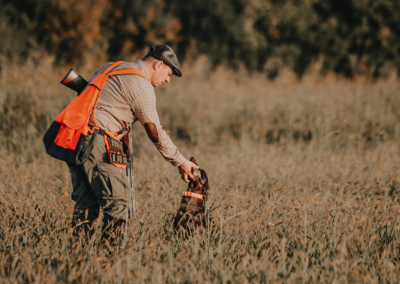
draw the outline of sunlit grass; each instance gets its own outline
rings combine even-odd
[[[231,73],[225,70],[216,70],[208,76],[192,68],[182,80],[175,78],[168,88],[157,89],[159,113],[163,124],[187,158],[193,155],[210,178],[210,199],[208,205],[216,225],[187,240],[177,239],[173,234],[172,221],[180,202],[181,192],[187,188],[175,168],[167,164],[157,152],[140,125],[135,126],[134,139],[137,218],[129,223],[127,238],[120,248],[110,250],[100,245],[100,219],[95,224],[95,236],[87,243],[73,238],[70,226],[72,209],[70,176],[66,165],[47,156],[42,149],[40,125],[47,123],[43,117],[58,112],[64,105],[55,99],[49,108],[39,108],[41,97],[35,95],[38,91],[27,83],[18,87],[6,82],[14,82],[2,73],[2,106],[14,110],[2,113],[9,125],[10,141],[2,143],[0,165],[0,236],[0,282],[19,283],[31,282],[44,283],[116,283],[289,283],[376,282],[399,283],[399,169],[399,116],[398,80],[394,78],[374,83],[364,81],[352,82],[331,78],[322,79],[311,74],[299,82],[287,75],[274,82],[268,82],[262,77]],[[31,115],[24,122],[32,132],[12,132],[13,116],[18,114]],[[72,95],[54,83],[45,92],[52,92],[59,97]],[[30,94],[36,105],[24,105],[24,98]],[[10,106],[12,91],[19,88],[20,92]],[[53,82],[59,79],[54,75],[47,80]]]

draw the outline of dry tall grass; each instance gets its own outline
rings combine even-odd
[[[96,225],[96,234],[88,244],[73,241],[70,228],[72,210],[70,177],[66,165],[43,154],[41,138],[45,129],[60,110],[74,95],[57,83],[65,70],[52,69],[51,64],[44,62],[31,69],[3,70],[1,74],[0,99],[1,115],[0,206],[0,282],[5,283],[94,283],[299,283],[317,283],[399,282],[400,205],[398,196],[400,184],[399,135],[399,81],[394,77],[374,83],[359,79],[356,83],[331,77],[320,78],[311,72],[299,81],[287,74],[270,83],[261,76],[253,77],[220,69],[205,75],[200,63],[192,66],[186,65],[182,79],[174,79],[168,87],[157,90],[159,111],[162,122],[186,157],[194,156],[209,175],[211,190],[208,206],[217,226],[214,235],[208,230],[186,241],[174,238],[170,223],[179,205],[181,192],[186,188],[175,169],[164,162],[139,125],[135,125],[135,177],[138,217],[130,223],[124,249],[115,251],[109,257],[99,243],[100,221]],[[80,72],[87,78],[94,68],[90,66]]]

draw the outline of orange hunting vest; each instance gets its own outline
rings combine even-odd
[[[130,74],[139,75],[147,79],[143,72],[135,69],[124,69],[112,72],[110,71],[125,61],[119,61],[114,63],[104,71],[93,79],[82,93],[69,104],[55,119],[53,123],[45,134],[44,141],[47,153],[56,158],[72,164],[80,164],[84,162],[84,157],[88,156],[86,152],[85,145],[89,145],[88,141],[94,138],[94,134],[98,132],[99,128],[94,118],[95,127],[90,128],[88,124],[91,113],[95,110],[101,90],[108,77],[116,75],[126,75]],[[117,139],[119,133],[115,132],[105,131],[109,136]],[[108,141],[105,136],[105,141],[107,148],[109,148]],[[113,164],[124,169],[126,166]]]

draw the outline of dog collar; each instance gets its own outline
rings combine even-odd
[[[188,191],[182,193],[182,197],[194,197],[202,200],[204,199],[204,195],[199,194],[191,192],[186,192]]]

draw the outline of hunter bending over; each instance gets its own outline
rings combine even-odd
[[[115,234],[124,230],[126,220],[134,216],[133,181],[127,169],[127,163],[130,159],[129,141],[131,123],[138,121],[143,125],[148,136],[165,160],[177,167],[184,181],[189,182],[189,178],[194,179],[191,172],[192,168],[198,169],[197,165],[189,161],[182,155],[161,126],[156,108],[156,100],[154,88],[161,84],[169,82],[172,75],[182,76],[178,60],[174,52],[169,46],[163,44],[152,47],[144,58],[135,62],[123,62],[109,63],[98,70],[90,80],[84,91],[57,117],[44,138],[47,151],[52,156],[66,161],[70,170],[73,188],[72,199],[76,202],[73,214],[73,226],[78,230],[83,229],[88,234],[91,230],[91,224],[99,215],[100,206],[104,212],[103,227],[103,240],[115,240]]]

